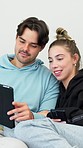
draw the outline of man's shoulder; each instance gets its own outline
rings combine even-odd
[[[36,59],[35,65],[42,71],[46,72],[51,74],[51,72],[47,66],[46,66],[42,60],[38,59]]]
[[[43,71],[49,74],[53,74],[52,73],[48,67],[47,68],[44,64],[42,65],[41,66],[42,71]]]

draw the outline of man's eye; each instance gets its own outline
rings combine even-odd
[[[24,41],[20,40],[21,43],[26,43]]]
[[[36,48],[39,46],[37,45],[35,45],[31,44],[31,47]]]

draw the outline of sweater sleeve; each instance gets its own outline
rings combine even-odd
[[[53,109],[55,108],[58,96],[59,92],[59,83],[55,77],[51,74],[49,80],[48,79],[45,83],[47,84],[43,85],[47,87],[42,89],[44,89],[44,93],[40,94],[42,95],[40,104],[38,112],[40,112],[44,110],[48,110]]]
[[[76,99],[77,100],[77,104],[76,102],[73,106],[72,104],[73,107],[66,107],[60,109],[62,109],[66,110],[65,111],[68,123],[71,124],[79,125],[83,126],[83,90],[81,90],[78,95]]]
[[[41,114],[35,113],[33,111],[34,119],[38,119],[45,118],[45,116]]]
[[[64,110],[66,115],[67,123],[70,124],[78,125],[83,126],[83,91],[80,91],[78,95],[77,94],[77,98],[74,98],[76,101],[75,100],[71,106],[73,107],[60,107],[62,108],[59,107],[54,110],[58,110],[57,109],[61,111],[62,110]],[[47,116],[51,118],[52,118],[51,113],[51,111],[50,111]]]

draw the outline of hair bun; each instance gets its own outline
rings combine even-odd
[[[70,37],[65,29],[61,27],[59,27],[59,29],[58,27],[56,31],[57,35],[56,36],[57,40],[66,39],[64,40],[68,39],[66,40],[72,40],[72,38]]]

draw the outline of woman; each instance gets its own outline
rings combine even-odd
[[[59,97],[57,103],[56,109],[60,110],[64,110],[66,114],[67,120],[68,124],[69,123],[80,125],[83,125],[83,70],[80,70],[79,72],[80,63],[80,59],[81,57],[78,49],[74,40],[72,40],[72,38],[67,35],[67,31],[61,28],[60,28],[58,29],[57,30],[57,40],[52,43],[49,48],[48,57],[50,65],[50,68],[55,77],[60,81],[60,92]],[[51,116],[51,114],[47,115],[50,116]]]
[[[51,70],[54,75],[60,82],[60,92],[55,110],[62,111],[64,110],[67,119],[66,122],[68,123],[61,122],[60,116],[57,116],[57,119],[49,119],[54,117],[52,113],[53,110],[49,112],[47,116],[51,118],[40,119],[31,121],[20,122],[22,123],[18,124],[15,130],[15,136],[20,139],[27,143],[30,148],[79,148],[83,148],[83,126],[82,128],[83,122],[83,69],[79,70],[81,57],[78,49],[75,42],[67,33],[67,31],[62,28],[58,28],[56,31],[57,35],[56,37],[57,39],[50,45],[48,53],[49,65]],[[25,137],[24,135],[24,131],[27,129]],[[30,128],[26,128],[27,127],[28,127]],[[19,134],[18,132],[19,129]]]

